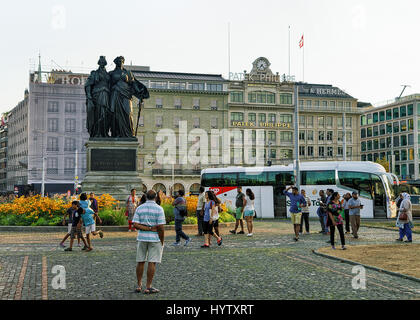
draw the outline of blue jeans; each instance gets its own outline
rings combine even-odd
[[[176,238],[176,242],[180,242],[180,238],[182,238],[186,240],[190,239],[189,238],[182,230],[182,226],[183,220],[175,220],[175,224]]]
[[[411,241],[412,239],[412,231],[410,226],[409,223],[405,223],[403,228],[399,228],[399,233],[400,239],[403,239],[405,235],[407,238],[407,240]]]
[[[329,232],[329,228],[327,226],[328,214],[325,214],[324,217],[324,222],[325,228],[324,232],[326,233]]]

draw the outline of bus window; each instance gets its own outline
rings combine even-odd
[[[253,172],[242,172],[238,174],[238,185],[241,186],[258,186],[265,185],[267,182],[266,176],[266,172],[257,172],[259,173]]]
[[[379,205],[378,206],[386,202],[384,196],[386,195],[383,183],[379,176],[375,175],[376,174],[371,174],[371,175],[373,190],[375,197],[375,205]]]
[[[294,177],[293,172],[278,172],[270,171],[272,172],[267,172],[267,180],[266,184],[273,186],[283,185],[284,186],[289,185],[293,185],[294,183]]]
[[[238,186],[238,182],[237,175],[236,173],[223,173],[222,186]]]
[[[301,174],[301,185],[334,185],[336,184],[335,177],[335,172],[334,170],[330,170],[328,171],[302,171]]]
[[[207,187],[211,187],[222,186],[222,182],[223,182],[221,173],[206,173],[202,175],[201,184],[202,186]]]
[[[359,192],[361,196],[366,197],[372,200],[372,187],[371,178],[369,173],[355,172],[351,172],[339,171],[338,174],[339,179],[339,183],[343,186],[353,189],[355,189]]]

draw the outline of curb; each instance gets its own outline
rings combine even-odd
[[[360,225],[360,227],[370,228],[379,229],[390,231],[398,232],[398,227],[397,229],[393,229],[390,227],[371,226],[364,225]],[[416,230],[417,231],[412,230],[412,233],[419,234],[420,234],[420,232]]]
[[[8,231],[9,232],[29,232],[27,233],[36,232],[67,232],[68,228],[67,226],[0,226],[0,232]],[[97,227],[104,231],[109,232],[124,232],[128,230],[128,225],[124,226],[105,226],[97,225]],[[220,223],[219,227],[223,228],[234,227],[236,222],[230,222],[228,223]],[[197,225],[183,225],[183,230],[187,230],[189,231],[193,230],[197,230]],[[165,225],[165,230],[175,230],[175,225]]]
[[[374,270],[379,272],[384,273],[406,279],[418,282],[420,283],[420,279],[415,277],[399,273],[398,273],[384,269],[360,263],[350,260],[343,258],[341,258],[322,253],[318,252],[318,250],[311,250],[314,254],[322,257],[327,258],[341,262],[347,263],[353,265],[360,265],[368,269]]]

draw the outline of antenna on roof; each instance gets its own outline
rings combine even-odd
[[[39,51],[39,58],[38,73],[38,82],[40,83],[42,82],[41,71],[41,56]]]
[[[395,100],[399,100],[407,87],[412,87],[409,85],[400,85],[403,86],[403,89],[401,93],[397,99]]]

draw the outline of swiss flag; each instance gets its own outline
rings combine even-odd
[[[302,48],[304,45],[304,36],[303,34],[299,42],[299,48]]]

